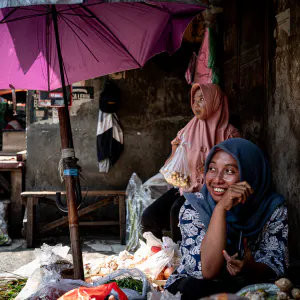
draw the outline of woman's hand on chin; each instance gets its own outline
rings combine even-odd
[[[241,203],[244,204],[247,200],[249,196],[253,193],[253,190],[249,184],[245,181],[241,182],[240,182],[230,185],[228,189],[221,199],[218,203],[217,206],[221,207],[227,211],[228,211],[233,207]]]

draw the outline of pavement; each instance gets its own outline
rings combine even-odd
[[[14,239],[11,246],[0,246],[0,273],[9,272],[13,272],[23,266],[31,262],[35,259],[34,249],[27,249],[25,240],[21,239]],[[82,238],[82,245],[83,261],[87,260],[94,259],[109,255],[116,254],[124,250],[126,246],[121,245],[117,239],[113,237],[105,237],[105,240],[98,237],[91,237],[87,238]],[[69,237],[52,237],[39,241],[36,248],[38,248],[44,243],[53,246],[58,244],[62,244],[64,246],[70,246]],[[70,250],[68,256],[71,256],[71,250]]]

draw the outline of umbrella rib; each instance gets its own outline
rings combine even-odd
[[[22,7],[17,7],[22,10],[33,11],[44,12],[44,10],[41,10],[32,8]]]
[[[3,18],[0,22],[1,23],[2,23],[10,16],[14,13],[15,13],[18,8],[15,8],[12,10],[4,17]]]
[[[19,21],[32,18],[43,16],[51,14],[49,13],[44,13],[42,14],[38,14],[29,16],[25,16],[13,19],[8,20],[4,21],[6,20],[2,20],[1,19],[0,24],[13,22],[18,21]]]
[[[74,4],[71,8],[69,4],[69,8],[68,9],[64,9],[57,12],[59,13],[62,13],[66,11],[70,11],[73,10],[74,12],[74,9],[79,8],[81,8],[78,6],[82,4],[77,4],[77,6],[76,8]],[[85,4],[85,7],[88,7],[98,5],[104,4],[106,2],[102,2],[100,3],[95,3],[89,4]]]
[[[64,18],[70,22],[72,24],[78,29],[82,32],[87,36],[89,35],[80,27],[74,22],[72,21],[63,14],[63,15],[58,14],[63,18]]]
[[[124,45],[112,32],[95,14],[89,9],[81,4],[79,4],[81,8],[85,10],[87,12],[94,17],[94,19],[110,33],[124,50],[125,50],[140,68],[142,68],[141,64],[137,61],[134,57]]]
[[[98,63],[99,61],[92,51],[91,51],[87,45],[80,37],[76,32],[69,24],[65,19],[65,17],[60,15],[59,15],[61,18],[66,24],[73,32],[82,43],[87,49],[96,60]]]
[[[108,43],[106,44],[112,44],[110,40],[99,30],[94,26],[87,21],[86,19],[82,18],[81,19],[96,32]],[[113,50],[113,47],[110,48]]]
[[[75,16],[89,18],[93,18],[93,16],[82,15],[80,14],[64,13],[58,12],[58,14],[65,15]]]

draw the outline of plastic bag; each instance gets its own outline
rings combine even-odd
[[[135,268],[136,269],[124,269],[116,271],[110,274],[95,282],[94,281],[94,286],[98,286],[106,283],[111,280],[125,278],[125,277],[129,277],[140,280],[143,282],[143,288],[141,296],[137,291],[136,291],[129,289],[122,289],[122,290],[127,296],[129,300],[133,300],[146,299],[148,290],[149,290],[149,284],[146,277],[144,273],[139,270]]]
[[[239,296],[235,295],[237,294],[224,293],[220,293],[222,294],[217,294],[202,298],[200,299],[203,300],[248,300],[250,299],[245,297]]]
[[[135,266],[142,271],[152,279],[155,280],[160,272],[161,272],[168,263],[170,263],[174,256],[174,249],[168,250],[169,249],[165,249],[160,251],[153,255],[140,265]]]
[[[126,220],[127,244],[126,250],[131,251],[136,251],[139,246],[139,241],[142,237],[140,227],[141,217],[144,210],[158,198],[168,190],[168,185],[167,183],[161,174],[157,174],[151,178],[143,184],[139,177],[138,177],[136,173],[133,173],[129,181],[126,191],[126,213],[127,211]]]
[[[7,222],[8,220],[8,206],[10,202],[11,201],[5,200],[4,201],[0,201],[0,246],[5,245],[9,245],[11,244],[11,240],[8,234]]]
[[[259,284],[255,284],[247,286],[242,289],[235,294],[238,296],[242,296],[246,294],[248,292],[254,292],[258,290],[263,290],[267,293],[272,295],[276,295],[280,290],[275,284],[266,283],[263,283]]]
[[[33,250],[36,257],[36,260],[25,266],[14,272],[18,274],[30,274],[25,286],[16,298],[16,300],[31,299],[32,295],[33,295],[42,289],[46,285],[53,284],[60,280],[62,275],[58,274],[63,270],[72,267],[71,263],[65,260],[65,258],[70,248],[66,246],[64,248],[61,244],[54,246],[48,246],[47,244],[43,244],[41,248]],[[52,287],[50,286],[48,290],[51,295]],[[70,288],[74,289],[75,287]]]
[[[117,292],[119,300],[128,300],[128,298],[125,294],[118,286],[115,282],[112,283],[103,285],[96,287],[89,288],[83,287],[67,292],[66,294],[59,298],[59,300],[105,300],[107,296],[111,294],[112,290],[114,290]]]
[[[143,189],[145,194],[149,194],[148,191],[149,190],[150,191],[150,195],[152,199],[153,200],[149,200],[149,202],[152,202],[160,197],[165,193],[168,191],[169,184],[166,181],[164,177],[161,173],[157,173],[157,174],[146,181],[142,186]]]
[[[191,173],[188,164],[186,149],[188,145],[184,139],[184,135],[183,133],[180,144],[176,150],[174,155],[167,164],[162,167],[160,171],[164,176],[167,182],[173,186],[186,189],[190,187]]]
[[[153,247],[158,247],[162,248],[163,246],[163,245],[162,241],[154,236],[152,232],[145,232],[143,235],[144,239],[145,237],[147,247],[150,249]]]
[[[171,294],[168,290],[164,290],[163,292],[159,292],[154,290],[150,292],[149,292],[147,296],[147,299],[150,300],[180,300],[181,298],[181,294],[179,292],[175,295]]]
[[[62,244],[59,244],[54,246],[50,246],[44,243],[41,247],[42,248],[36,248],[34,251],[35,256],[41,266],[44,265],[48,265],[56,263],[57,261],[65,259],[70,249],[70,247],[66,246],[62,246]]]
[[[181,257],[181,253],[177,244],[175,244],[171,238],[167,237],[163,237],[162,239],[163,241],[162,245],[163,249],[168,250],[174,250],[174,255],[172,259],[169,263],[169,266],[173,266],[175,268],[179,266],[180,265]]]

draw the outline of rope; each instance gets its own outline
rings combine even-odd
[[[64,160],[68,158],[74,158],[75,160],[75,152],[73,148],[65,148],[67,149],[62,149],[61,156],[58,166],[58,170],[61,181],[62,183],[64,180],[64,169],[68,168]]]

